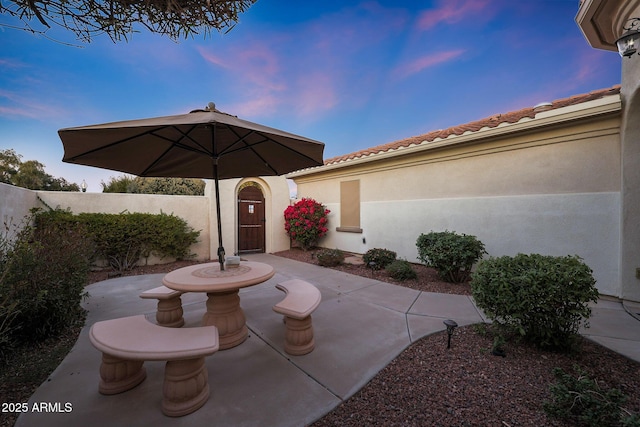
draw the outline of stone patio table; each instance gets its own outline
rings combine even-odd
[[[206,292],[208,297],[206,304],[207,309],[202,321],[203,326],[216,325],[219,335],[219,349],[222,350],[234,347],[242,343],[248,337],[248,329],[246,325],[246,319],[240,305],[239,289],[259,284],[273,277],[275,271],[272,266],[263,263],[242,261],[238,267],[225,269],[221,272],[219,263],[209,263],[190,266],[172,271],[164,276],[163,283],[168,288],[184,292]]]

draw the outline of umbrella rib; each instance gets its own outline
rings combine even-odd
[[[117,145],[121,144],[148,134],[165,129],[170,126],[161,126],[129,137],[115,141],[109,144],[92,149],[72,157],[68,160],[75,160],[87,155],[110,148]]]
[[[239,135],[233,127],[227,126],[227,127],[238,139],[220,154],[220,156],[246,150],[251,150],[273,173],[277,175],[278,173],[259,153],[255,151],[254,146],[266,142],[270,140],[270,138],[267,138],[259,132],[252,130],[244,136]],[[255,134],[254,133],[259,135],[266,139],[255,144],[249,144],[245,139],[250,135]],[[246,146],[231,150],[229,149],[239,143],[244,143]]]
[[[317,161],[312,157],[300,152],[293,149],[284,144],[283,144],[276,140],[269,137],[258,131],[253,130],[243,136],[239,135],[233,128],[229,127],[227,128],[235,134],[238,140],[232,144],[229,148],[223,151],[221,155],[234,153],[249,149],[250,149],[275,173],[279,173],[269,166],[263,157],[253,149],[254,146],[265,143],[270,141],[274,143],[307,159],[317,163]],[[255,134],[260,136],[265,139],[254,144],[250,144],[243,140],[251,134]],[[234,146],[239,142],[243,142],[246,146],[230,150],[230,148]]]
[[[139,176],[143,176],[163,159],[165,155],[167,155],[172,148],[178,148],[189,151],[202,154],[203,152],[208,155],[212,154],[202,145],[189,136],[190,132],[198,126],[194,125],[190,129],[187,133],[183,132],[175,126],[168,126],[162,129],[165,129],[171,127],[175,130],[182,135],[181,140],[185,138],[190,140],[196,145],[202,149],[202,150],[186,145],[180,141],[174,141],[161,135],[154,134],[154,136],[158,138],[163,139],[172,143],[161,155],[157,157],[155,161],[151,163],[148,167],[143,170]]]

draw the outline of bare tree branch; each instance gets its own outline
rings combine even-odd
[[[135,31],[134,27],[137,23],[152,32],[167,36],[173,40],[184,39],[202,32],[206,38],[214,30],[227,33],[238,23],[239,16],[258,0],[238,0],[234,1],[224,0],[10,0],[0,3],[0,13],[18,18],[26,24],[23,30],[43,35],[50,27],[58,26],[73,32],[78,39],[88,43],[97,35],[106,34],[114,41],[126,40]],[[29,25],[34,18],[43,26],[44,30],[35,30]],[[5,24],[0,25],[10,28],[16,28]]]

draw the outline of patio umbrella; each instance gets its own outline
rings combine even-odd
[[[61,129],[58,133],[64,147],[63,162],[92,166],[124,172],[142,177],[172,177],[214,179],[215,183],[216,210],[218,225],[218,256],[220,268],[224,270],[224,252],[221,229],[219,190],[218,180],[251,176],[273,176],[323,164],[323,143],[276,129],[247,121],[217,110],[212,102],[203,110],[195,110],[187,114],[109,123]]]

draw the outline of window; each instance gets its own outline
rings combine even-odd
[[[353,180],[351,181],[344,181],[340,183],[340,226],[335,229],[338,231],[347,232],[362,233],[362,229],[360,227],[360,180]]]

